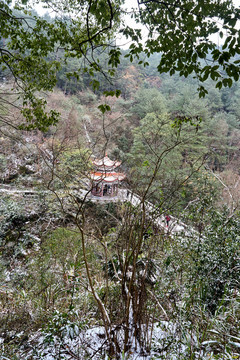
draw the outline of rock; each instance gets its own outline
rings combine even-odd
[[[8,174],[8,176],[6,176],[3,178],[2,179],[2,183],[4,184],[8,184],[12,182],[12,181],[17,179],[19,175],[19,173],[17,172],[12,173]]]
[[[21,175],[28,175],[33,174],[35,173],[35,169],[34,166],[28,165],[23,165],[19,167],[19,170],[18,170]]]

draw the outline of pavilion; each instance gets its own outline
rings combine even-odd
[[[107,154],[101,159],[97,159],[93,160],[93,164],[95,168],[95,170],[91,172],[90,176],[91,180],[91,194],[95,196],[102,197],[106,196],[111,197],[117,196],[118,192],[118,187],[120,182],[124,180],[126,176],[124,173],[117,172],[114,170],[121,165],[121,161],[114,161],[109,158]]]

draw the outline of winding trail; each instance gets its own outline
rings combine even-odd
[[[188,226],[178,219],[172,216],[168,228],[166,225],[165,215],[157,215],[157,209],[155,205],[148,201],[145,201],[145,205],[147,216],[151,218],[155,226],[167,233],[182,233],[180,232],[189,233],[195,233],[196,231]],[[124,202],[129,201],[135,207],[139,207],[141,204],[141,199],[138,195],[133,192],[124,189],[120,189],[117,196],[113,198],[109,197],[99,197],[88,195],[86,198],[94,202],[102,203],[107,202],[119,202],[117,201]]]
[[[166,226],[165,215],[157,215],[157,209],[155,205],[148,201],[145,201],[145,207],[147,216],[151,218],[155,226],[167,233],[180,233],[182,232],[190,234],[196,233],[196,231],[188,226],[178,219],[172,216],[168,227]],[[90,194],[89,191],[80,188],[77,192],[75,189],[74,194],[80,198],[89,201],[101,204],[101,203],[118,202],[124,202],[129,201],[135,207],[141,207],[141,198],[135,193],[125,189],[119,189],[118,195],[114,197],[110,197],[106,196],[102,197],[97,197]],[[9,185],[0,184],[0,193],[7,195],[16,196],[21,195],[25,197],[36,197],[43,193],[50,193],[50,190],[35,190],[31,188],[23,188],[21,189],[13,187]],[[61,196],[62,195],[66,195],[66,191],[61,191],[57,193]]]

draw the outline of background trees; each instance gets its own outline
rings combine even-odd
[[[57,81],[56,72],[70,61],[68,78],[80,80],[83,73],[88,73],[92,79],[90,81],[94,89],[98,88],[106,77],[110,81],[121,61],[122,51],[112,39],[117,32],[124,34],[132,42],[126,55],[132,62],[136,57],[139,63],[147,66],[148,62],[143,58],[155,53],[161,54],[160,61],[155,62],[160,73],[168,72],[172,75],[176,72],[186,77],[193,73],[200,82],[198,89],[200,96],[204,96],[208,91],[201,83],[210,78],[215,81],[217,88],[231,86],[233,81],[237,81],[239,77],[239,61],[237,57],[239,52],[239,32],[235,28],[240,15],[238,10],[230,0],[222,2],[211,0],[206,7],[205,1],[192,2],[182,0],[176,4],[171,0],[162,3],[157,1],[138,2],[138,6],[130,12],[136,22],[146,27],[148,32],[146,43],[141,43],[142,31],[131,27],[125,23],[124,14],[124,2],[119,0],[101,0],[94,2],[85,0],[79,3],[73,1],[64,7],[56,1],[45,2],[46,6],[54,12],[55,18],[42,18],[31,12],[21,3],[16,2],[13,10],[9,3],[1,2],[1,26],[0,30],[1,44],[1,71],[11,75],[14,79],[17,91],[21,93],[23,107],[22,112],[26,119],[28,129],[38,128],[43,130],[57,121],[58,115],[53,109],[46,111],[46,100],[42,97],[37,96],[36,92],[41,90],[48,91],[53,89]],[[223,40],[223,46],[219,47],[210,37],[216,33]],[[100,61],[103,53],[105,53],[106,63]],[[59,85],[63,75],[58,75]],[[109,85],[109,90],[116,90]],[[76,59],[75,65],[71,59]],[[99,78],[98,73],[104,74]],[[68,87],[66,82],[66,92]]]
[[[228,86],[232,84],[232,76],[235,80],[239,80],[239,70],[238,61],[234,56],[239,54],[239,36],[238,31],[235,26],[239,18],[239,9],[234,9],[233,1],[222,2],[212,1],[208,3],[207,7],[204,1],[192,2],[182,0],[176,4],[174,1],[158,2],[160,1],[138,1],[138,10],[133,13],[138,23],[142,23],[147,26],[148,31],[146,44],[144,51],[148,56],[156,52],[162,53],[161,59],[158,65],[158,71],[161,73],[170,71],[171,75],[177,72],[186,77],[193,72],[201,83],[210,77],[217,82],[216,87]],[[136,42],[131,47],[130,56],[140,53],[143,49],[142,45],[137,43],[140,38],[139,32],[135,30]],[[218,34],[221,39],[225,31],[227,36],[222,47],[218,47],[211,38],[211,35]],[[201,97],[205,95],[206,91],[201,84],[198,89]],[[131,34],[131,29],[128,28],[123,32]],[[221,72],[225,71],[225,75]]]
[[[236,210],[238,189],[238,128],[228,125],[228,110],[224,110],[226,93],[220,94],[222,103],[220,111],[213,109],[207,97],[203,107],[200,100],[192,95],[193,79],[176,78],[169,94],[170,78],[152,73],[150,79],[139,64],[144,78],[143,89],[132,93],[132,98],[110,98],[111,111],[102,115],[97,108],[102,101],[101,97],[93,94],[91,90],[78,92],[74,96],[62,94],[58,89],[48,98],[49,103],[64,115],[56,127],[51,127],[47,133],[20,132],[26,146],[20,145],[3,136],[0,140],[2,148],[2,183],[7,180],[7,190],[21,187],[45,190],[30,196],[18,194],[1,197],[1,277],[4,287],[1,291],[1,335],[4,339],[3,356],[10,358],[17,353],[20,359],[29,356],[41,357],[49,353],[78,358],[100,357],[107,353],[113,357],[123,351],[131,357],[137,343],[143,352],[168,359],[170,355],[185,359],[224,356],[235,356],[238,350],[231,342],[237,342],[238,310],[238,214]],[[140,195],[139,206],[133,207],[130,203],[97,205],[80,198],[80,190],[85,186],[89,155],[87,148],[101,155],[107,140],[110,158],[115,154],[122,156],[124,169],[128,175],[128,187]],[[153,221],[155,217],[166,212],[181,218],[195,232],[175,235],[157,229]],[[90,340],[80,337],[105,323],[105,330],[99,332],[102,343],[90,350]],[[197,117],[188,118],[191,108],[189,104],[195,104],[205,117],[201,123]],[[11,163],[16,175],[12,180],[4,175],[6,167]],[[156,211],[148,215],[146,198],[154,203]],[[181,117],[177,117],[171,106],[176,101]],[[222,210],[222,193],[229,210]],[[147,91],[155,76],[157,87]],[[40,328],[45,342],[41,342],[37,332]],[[30,166],[32,174],[20,170]],[[89,285],[89,274],[93,285],[92,290]],[[25,334],[19,334],[20,325]],[[215,86],[209,82],[209,90]],[[90,271],[88,276],[84,262]],[[6,329],[11,329],[13,338]],[[139,70],[136,63],[135,74]],[[182,107],[179,100],[183,97]]]
[[[38,358],[50,355],[77,359],[108,356],[112,358],[131,357],[133,353],[165,358],[202,359],[238,356],[239,344],[238,328],[239,324],[239,215],[237,211],[239,192],[239,141],[238,83],[227,89],[238,76],[238,32],[234,27],[239,15],[230,2],[210,1],[208,7],[201,1],[158,2],[154,1],[141,2],[133,12],[135,18],[148,26],[149,37],[145,45],[140,43],[140,31],[122,25],[121,1],[72,1],[67,4],[48,2],[56,14],[56,18],[42,18],[13,10],[7,3],[1,3],[1,60],[3,65],[1,88],[4,92],[1,104],[1,193],[0,212],[1,289],[0,293],[2,353],[3,357]],[[122,157],[124,170],[128,173],[128,187],[139,195],[135,207],[128,203],[97,205],[87,201],[81,192],[86,185],[91,151],[101,157],[107,146],[110,157]],[[171,234],[170,229],[155,227],[154,218],[167,213],[181,218],[188,225],[186,233]],[[223,25],[229,36],[222,49],[208,38],[219,28],[216,17],[225,21]],[[122,32],[133,40],[129,51],[121,52],[113,39],[115,31],[124,26]],[[11,75],[15,79],[14,98],[16,108],[10,117],[7,93],[12,87]],[[22,121],[18,109],[26,116],[28,132],[20,131],[21,144],[13,142]],[[87,331],[93,336],[94,326],[102,327],[95,345],[87,336]],[[6,115],[16,130],[12,129],[12,139],[7,138]],[[198,98],[197,86],[202,96],[205,91],[197,81],[204,81],[208,93],[203,100]],[[114,96],[115,87],[122,90],[123,96],[103,97],[101,91]],[[55,90],[51,95],[40,92],[52,90],[55,85],[64,91]],[[147,200],[153,201],[153,211],[149,212]],[[57,128],[50,126],[57,123],[57,112],[61,113]],[[223,92],[216,92],[216,87],[226,86]],[[151,53],[161,51],[161,58]],[[171,78],[165,72],[171,70]],[[40,133],[37,128],[48,131]],[[95,92],[88,88],[92,84]]]

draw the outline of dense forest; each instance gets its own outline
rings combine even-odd
[[[240,359],[240,253],[240,228],[239,205],[240,183],[240,85],[238,81],[230,87],[216,88],[214,79],[205,79],[206,96],[199,98],[198,79],[192,75],[186,77],[157,71],[160,55],[152,54],[147,60],[142,52],[137,60],[126,57],[127,51],[122,53],[120,63],[111,79],[106,75],[109,55],[101,46],[97,50],[101,70],[95,75],[96,87],[90,72],[75,75],[84,65],[84,59],[70,58],[66,62],[60,50],[57,59],[63,63],[56,73],[56,82],[53,91],[41,92],[41,98],[46,100],[47,111],[58,114],[59,121],[43,129],[27,127],[17,91],[12,91],[15,85],[13,74],[7,67],[0,70],[0,220],[0,359],[10,360],[111,359],[173,359],[180,360]],[[120,189],[140,200],[134,206],[129,197],[96,201],[90,193],[91,186],[90,175],[93,168],[92,158],[103,158],[106,152],[111,159],[121,161],[121,171],[127,175]],[[170,215],[170,223],[157,226],[156,219],[164,218]],[[180,231],[174,231],[173,224],[183,224]],[[44,18],[50,24],[52,20],[47,14]]]

